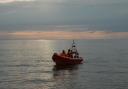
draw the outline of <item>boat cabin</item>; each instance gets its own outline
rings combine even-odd
[[[70,49],[69,48],[67,52],[64,50],[61,51],[63,52],[59,54],[62,56],[73,58],[79,58],[79,54],[76,47],[74,40],[73,39],[72,47]]]

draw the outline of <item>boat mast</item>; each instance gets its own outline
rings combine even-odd
[[[72,45],[71,51],[72,49],[72,53],[77,53],[77,50],[76,45],[74,39]]]

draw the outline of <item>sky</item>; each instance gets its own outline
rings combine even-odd
[[[128,0],[0,0],[0,39],[53,39],[51,38],[58,39],[103,39],[128,38]]]

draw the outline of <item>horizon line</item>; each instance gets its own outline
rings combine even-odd
[[[21,39],[22,41],[22,39],[26,40],[24,39],[36,39],[34,40],[43,39],[127,39],[128,37],[128,32],[113,32],[97,31],[84,31],[80,32],[76,31],[78,32],[60,31],[52,31],[54,32],[50,31],[19,31],[15,32],[0,32],[0,39],[18,39],[16,40]]]

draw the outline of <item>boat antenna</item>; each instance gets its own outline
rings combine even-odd
[[[75,45],[75,41],[73,40],[72,46]]]

